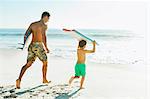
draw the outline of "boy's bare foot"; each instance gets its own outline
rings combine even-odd
[[[21,80],[19,79],[17,79],[16,82],[16,88],[19,89],[20,89],[20,84]]]
[[[71,84],[74,79],[74,77],[71,77],[69,81],[69,86],[71,86]]]
[[[71,80],[69,80],[69,84],[67,85],[71,86]]]

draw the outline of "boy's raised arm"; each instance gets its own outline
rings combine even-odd
[[[93,41],[93,49],[91,50],[84,50],[86,54],[87,53],[94,53],[96,48],[95,49],[96,43],[97,42]]]

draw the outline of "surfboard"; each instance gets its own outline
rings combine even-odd
[[[17,49],[21,49],[22,50],[28,48],[29,44],[30,44],[31,40],[32,37],[31,32],[28,32],[26,36],[26,41],[25,39],[24,43],[17,43],[23,46],[22,47],[18,47]]]
[[[84,40],[89,42],[93,42],[94,40],[86,36],[82,33],[74,29],[73,30],[67,29],[63,29],[63,31],[68,33],[73,37],[80,41],[80,40]],[[98,45],[99,45],[97,42],[95,43]]]

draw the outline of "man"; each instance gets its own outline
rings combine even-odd
[[[47,57],[46,52],[49,53],[49,50],[47,46],[46,34],[47,26],[45,23],[47,23],[49,19],[50,15],[48,12],[43,12],[41,18],[41,20],[36,22],[32,23],[27,30],[24,37],[24,42],[26,41],[28,33],[32,33],[32,39],[31,43],[28,48],[28,53],[27,62],[22,68],[19,76],[17,80],[16,81],[16,88],[20,89],[20,85],[22,77],[27,69],[31,66],[34,61],[35,61],[36,57],[38,57],[43,64],[42,70],[43,76],[43,83],[48,83],[51,81],[48,81],[46,77],[47,71]]]

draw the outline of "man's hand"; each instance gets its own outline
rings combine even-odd
[[[49,49],[47,48],[46,47],[46,52],[49,53]]]
[[[24,36],[24,45],[26,41],[26,36]]]

